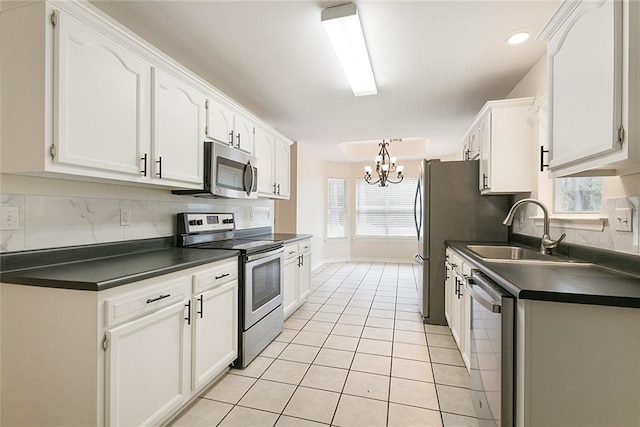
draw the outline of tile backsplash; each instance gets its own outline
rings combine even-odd
[[[273,200],[250,200],[214,199],[181,201],[166,201],[50,196],[19,194],[1,194],[0,199],[0,207],[18,207],[18,230],[0,231],[0,252],[8,252],[141,239],[176,235],[176,222],[175,215],[180,212],[200,212],[204,211],[233,212],[236,220],[236,228],[241,229],[268,226],[273,226]],[[123,207],[131,211],[131,226],[120,226],[120,211]]]
[[[640,253],[640,239],[638,213],[639,211],[640,197],[635,196],[631,197],[603,198],[601,216],[608,218],[602,231],[556,227],[552,223],[550,233],[552,239],[557,239],[563,232],[567,235],[565,241],[580,245],[636,254]],[[543,226],[534,224],[532,217],[536,215],[536,207],[530,204],[526,206],[525,221],[521,224],[514,220],[513,233],[541,237],[543,233]],[[615,231],[616,217],[616,212],[617,208],[632,208],[632,232]]]

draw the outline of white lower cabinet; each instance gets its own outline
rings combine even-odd
[[[471,312],[470,299],[466,290],[466,279],[470,274],[471,266],[447,248],[445,266],[446,275],[445,286],[445,316],[451,330],[453,337],[457,344],[464,362],[468,370],[470,369],[470,319]]]
[[[304,302],[311,292],[311,246],[310,239],[306,239],[297,243],[292,243],[285,245],[284,252],[285,261],[284,264],[284,292],[283,296],[284,306],[284,316],[285,318],[292,313]]]
[[[285,318],[295,311],[299,305],[298,271],[298,257],[296,257],[297,251],[296,245],[287,245],[285,248],[284,275],[283,306]]]
[[[99,426],[158,425],[165,423],[222,373],[237,356],[238,299],[237,260],[232,258],[97,292],[7,284],[3,283],[1,304],[2,342],[1,364],[2,378],[2,408],[0,425],[95,425]]]
[[[640,426],[640,366],[638,362],[640,349],[640,310],[636,308],[604,306],[528,300],[517,300],[516,339],[516,426]]]
[[[234,361],[237,355],[237,343],[238,301],[238,281],[234,281],[196,296],[193,302],[195,310],[193,324],[192,386],[194,390],[200,389],[223,370],[227,366]]]
[[[186,303],[182,301],[171,306],[137,320],[127,323],[106,332],[108,343],[106,354],[106,392],[105,425],[123,426],[128,425],[156,425],[183,405],[189,394],[188,371],[188,334],[190,330],[185,318]]]
[[[300,258],[298,274],[299,290],[300,299],[305,301],[311,292],[311,247],[310,240],[298,244],[299,260]]]

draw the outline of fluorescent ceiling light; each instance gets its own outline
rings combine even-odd
[[[361,25],[355,3],[322,9],[321,20],[355,96],[373,95],[377,94],[376,84],[371,66]]]

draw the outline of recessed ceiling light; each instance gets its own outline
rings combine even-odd
[[[518,31],[508,37],[507,42],[508,43],[513,45],[522,43],[527,40],[530,36],[529,32],[523,31]]]

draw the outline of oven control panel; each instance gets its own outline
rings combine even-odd
[[[188,234],[204,232],[219,231],[231,231],[235,229],[234,216],[232,213],[180,213],[177,218],[178,226],[178,232],[181,234]]]

